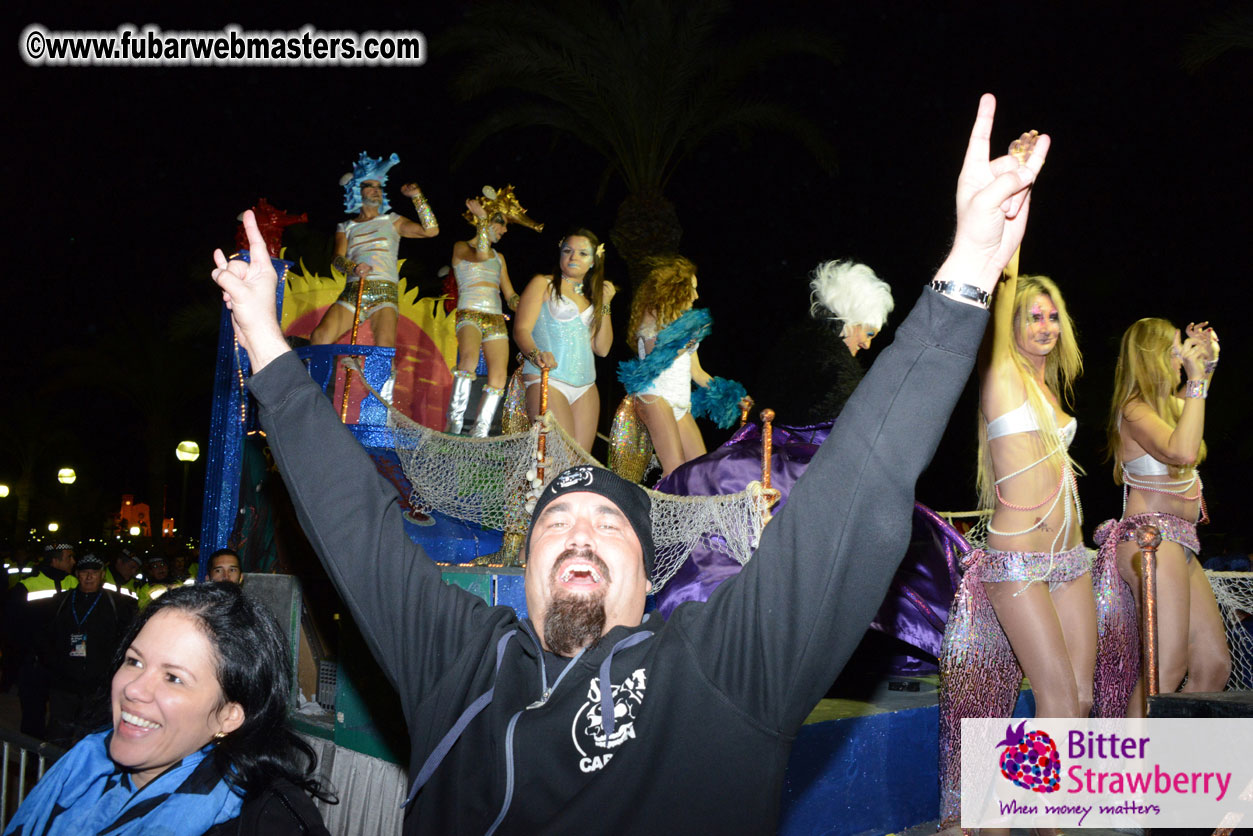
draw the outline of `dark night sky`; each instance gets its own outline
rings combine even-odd
[[[1250,307],[1246,242],[1252,232],[1246,143],[1253,54],[1232,52],[1194,75],[1180,68],[1183,39],[1232,4],[1202,1],[1161,8],[1131,2],[1042,4],[790,3],[764,19],[759,4],[735,4],[729,30],[789,22],[829,33],[842,43],[846,59],[835,68],[810,60],[763,68],[753,87],[802,110],[827,132],[839,155],[840,170],[828,176],[790,139],[766,134],[712,142],[680,168],[668,190],[686,230],[682,250],[700,264],[702,299],[718,319],[715,334],[701,349],[706,368],[734,378],[746,352],[763,348],[805,295],[805,273],[820,259],[850,257],[867,262],[895,287],[899,319],[945,253],[951,231],[953,185],[979,94],[987,89],[999,97],[996,146],[1033,127],[1051,133],[1055,145],[1037,189],[1022,269],[1052,275],[1062,287],[1079,330],[1088,369],[1076,392],[1081,429],[1075,455],[1092,475],[1081,484],[1090,526],[1118,511],[1118,495],[1099,452],[1119,335],[1137,317],[1162,314],[1179,323],[1208,317],[1224,336],[1224,361],[1211,401],[1207,477],[1214,533],[1240,532],[1240,480],[1252,457],[1234,382],[1247,367],[1249,348],[1237,324]],[[337,179],[360,150],[401,154],[392,187],[413,178],[423,184],[446,231],[434,242],[404,242],[401,255],[428,273],[445,262],[454,237],[467,233],[458,206],[484,183],[513,182],[530,213],[557,231],[577,221],[607,232],[624,191],[617,181],[595,202],[603,162],[571,140],[528,130],[489,142],[456,171],[447,162],[474,109],[454,100],[447,85],[457,61],[437,56],[420,69],[28,68],[14,49],[21,28],[36,21],[51,30],[112,29],[122,22],[204,30],[238,22],[244,29],[419,29],[436,48],[442,30],[462,16],[465,4],[299,5],[170,11],[173,5],[9,3],[7,210],[5,410],[30,410],[71,426],[84,489],[111,506],[121,492],[144,492],[142,441],[133,408],[88,390],[42,392],[57,347],[89,346],[123,320],[137,329],[161,324],[182,305],[215,298],[207,274],[211,249],[231,246],[237,212],[264,196],[283,209],[311,216],[304,241],[325,243],[343,214]],[[919,498],[943,509],[972,505],[973,401],[968,390]],[[518,228],[503,246],[516,276],[549,268],[552,240]],[[204,439],[208,425],[208,393],[179,403],[175,433]],[[165,392],[145,348],[115,360]]]

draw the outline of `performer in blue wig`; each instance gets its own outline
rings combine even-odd
[[[364,150],[350,172],[342,177],[340,183],[344,189],[346,211],[356,216],[337,226],[332,266],[347,278],[347,284],[338,299],[327,311],[310,337],[311,344],[320,345],[337,342],[358,322],[370,321],[376,346],[395,347],[398,313],[398,277],[397,262],[400,238],[430,238],[438,235],[438,224],[428,202],[416,183],[406,183],[400,192],[412,201],[419,219],[417,223],[392,211],[385,192],[388,171],[401,160],[394,152],[388,159],[370,157]],[[393,369],[381,392],[385,400],[391,401],[395,378],[395,363]]]

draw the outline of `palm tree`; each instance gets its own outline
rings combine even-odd
[[[73,444],[73,436],[62,423],[62,416],[58,411],[38,408],[34,405],[58,403],[56,390],[45,387],[28,399],[15,400],[0,416],[0,466],[9,478],[15,477],[12,487],[12,500],[15,504],[12,534],[14,544],[23,543],[27,538],[32,502],[40,491],[36,483],[36,474],[44,470],[45,480],[42,492],[46,494],[55,470],[53,451],[65,449]],[[0,539],[4,539],[10,533],[0,531]],[[16,387],[6,388],[10,391],[23,391]]]
[[[187,404],[212,389],[213,343],[220,314],[216,300],[187,303],[164,318],[154,318],[150,312],[127,310],[117,316],[84,347],[64,348],[50,359],[60,370],[54,381],[62,387],[97,390],[121,414],[132,416],[134,433],[142,439],[147,477],[146,494],[155,528],[159,531],[165,486],[179,432],[179,420],[186,412]]]
[[[576,138],[606,159],[599,196],[613,177],[621,178],[629,193],[619,208],[610,237],[636,277],[641,259],[650,254],[677,251],[682,232],[677,213],[664,192],[677,167],[701,145],[717,135],[772,129],[795,136],[828,172],[834,168],[834,150],[814,124],[783,103],[751,97],[745,89],[749,79],[773,59],[812,56],[835,64],[841,53],[832,39],[799,29],[759,28],[745,36],[726,36],[721,30],[730,6],[720,0],[619,0],[607,3],[531,0],[524,2],[491,2],[476,6],[467,19],[436,41],[438,52],[466,54],[465,64],[453,82],[456,92],[469,101],[496,92],[513,94],[474,125],[460,143],[458,163],[490,136],[522,127],[543,127]]]
[[[1243,10],[1235,10],[1209,18],[1199,31],[1186,37],[1181,61],[1188,72],[1196,72],[1231,50],[1253,50],[1253,11]]]

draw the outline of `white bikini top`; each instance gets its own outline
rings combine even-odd
[[[987,423],[987,436],[989,440],[1012,434],[1028,432],[1036,432],[1040,429],[1036,423],[1034,415],[1031,410],[1029,402],[1025,401],[1022,405],[992,420]],[[1059,434],[1064,444],[1068,448],[1074,440],[1077,430],[1077,421],[1073,416],[1068,423],[1059,429]]]
[[[546,295],[546,303],[549,315],[555,320],[564,323],[579,317],[585,327],[590,327],[593,320],[593,306],[591,305],[580,311],[576,302],[563,294],[553,299],[551,291]]]
[[[1165,476],[1170,475],[1169,466],[1147,453],[1135,459],[1122,464],[1124,472],[1136,477]]]

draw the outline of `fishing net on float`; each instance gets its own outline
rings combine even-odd
[[[530,522],[530,502],[552,478],[569,467],[581,464],[601,465],[569,436],[549,413],[544,416],[546,443],[543,481],[536,476],[536,453],[541,425],[534,423],[525,431],[483,438],[449,435],[420,425],[393,409],[387,414],[397,456],[412,487],[411,502],[414,508],[428,513],[435,512],[506,533],[501,552],[478,559],[481,564],[521,565],[518,555]],[[769,504],[759,483],[753,482],[742,492],[727,495],[688,497],[650,491],[656,560],[652,579],[655,592],[669,580],[698,545],[727,555],[742,565],[748,561],[759,542]]]
[[[1226,688],[1233,690],[1253,690],[1253,573],[1206,571],[1206,575],[1214,591],[1225,627],[1232,660],[1231,675]]]

